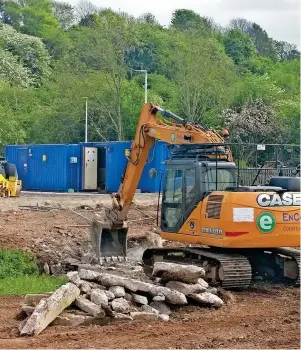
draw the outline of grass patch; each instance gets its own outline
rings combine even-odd
[[[16,277],[26,275],[39,275],[39,268],[37,264],[33,255],[27,252],[17,249],[16,250],[0,249],[0,280],[7,277]]]
[[[0,280],[0,296],[15,295],[13,296],[29,294],[52,292],[53,291],[68,281],[66,277],[59,277],[44,275],[40,275],[38,276],[29,276],[7,277]]]
[[[36,261],[33,255],[18,249],[16,250],[0,249],[0,296],[13,295],[21,295],[33,293],[33,294],[38,293],[52,292],[63,284],[67,282],[67,277],[58,277],[40,274],[40,270]]]

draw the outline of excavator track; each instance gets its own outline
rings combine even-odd
[[[185,247],[181,248],[164,248],[148,249],[144,252],[142,260],[145,266],[149,266],[153,264],[154,261],[166,261],[178,263],[190,263],[202,266],[209,272],[209,270],[215,269],[215,277],[210,276],[209,278],[214,280],[224,288],[231,289],[237,288],[240,289],[246,288],[250,285],[252,278],[252,271],[251,266],[247,257],[237,254],[229,254],[217,252],[210,249],[204,249],[189,247]],[[179,258],[179,254],[183,254],[183,258]],[[210,273],[206,273],[206,279]]]

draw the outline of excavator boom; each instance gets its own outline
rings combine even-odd
[[[98,258],[115,257],[126,256],[126,243],[127,229],[126,225],[127,215],[148,157],[151,148],[156,140],[161,140],[170,144],[179,145],[195,143],[218,144],[221,151],[218,157],[222,159],[232,160],[232,155],[230,150],[226,147],[219,146],[224,143],[224,139],[214,130],[200,124],[188,122],[171,112],[149,103],[143,105],[137,127],[135,137],[130,150],[127,155],[128,163],[119,188],[118,192],[112,195],[113,204],[111,209],[107,210],[105,215],[104,222],[92,225],[92,236],[97,238],[95,243]],[[164,117],[161,119],[157,116],[158,112]],[[209,157],[216,157],[216,155],[209,155]]]

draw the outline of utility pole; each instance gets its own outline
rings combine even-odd
[[[88,97],[82,97],[86,100],[85,103],[86,108],[85,109],[85,143],[89,142],[88,141]]]
[[[132,71],[137,72],[144,73],[145,75],[145,81],[144,85],[145,99],[145,103],[147,103],[147,70],[134,70]]]

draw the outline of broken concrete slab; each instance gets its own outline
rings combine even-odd
[[[70,282],[74,283],[78,288],[82,282],[77,271],[70,271],[67,273],[67,277],[69,281]]]
[[[209,285],[203,278],[199,278],[197,281],[197,283],[205,288],[208,288],[209,286]]]
[[[84,324],[88,324],[88,322],[93,322],[91,321],[95,318],[93,316],[87,315],[80,315],[69,313],[61,313],[51,324],[51,326],[76,326]]]
[[[99,306],[87,299],[82,296],[79,296],[75,301],[75,305],[79,308],[84,311],[88,314],[94,317],[100,318],[104,318],[105,317],[105,313],[103,309]]]
[[[197,283],[198,279],[205,276],[205,270],[201,267],[193,265],[183,265],[174,263],[160,262],[156,262],[153,269],[153,273],[152,273],[154,277],[160,277],[162,281],[167,281],[174,280],[183,282],[188,283]]]
[[[52,294],[50,293],[46,293],[42,294],[29,294],[25,295],[24,301],[24,305],[25,304],[29,306],[34,306],[38,305],[39,302],[43,299],[47,298]]]
[[[206,288],[204,287],[199,284],[188,284],[183,282],[177,281],[169,281],[166,285],[166,287],[171,289],[173,290],[177,290],[177,291],[182,293],[187,296],[187,295],[201,293],[206,291]]]
[[[152,300],[155,301],[165,301],[165,296],[163,295],[156,295],[158,296],[154,296]]]
[[[29,317],[26,318],[19,323],[18,328],[19,332],[21,333],[22,330],[27,322]]]
[[[154,301],[150,303],[150,306],[155,309],[160,313],[158,314],[163,314],[170,315],[172,312],[168,305],[166,303],[158,301]]]
[[[159,311],[158,310],[154,308],[149,305],[142,305],[140,308],[140,310],[148,313],[152,313],[159,314]]]
[[[92,289],[89,283],[85,281],[81,281],[80,286],[79,286],[82,293],[86,294],[90,294],[90,293]]]
[[[110,323],[111,318],[107,317],[103,318],[99,318],[88,315],[77,315],[72,313],[66,312],[64,312],[56,318],[50,325],[51,326],[76,326],[83,325],[81,326],[88,325],[105,325],[109,323]]]
[[[154,321],[158,320],[158,314],[146,312],[131,312],[130,315],[133,319],[134,320]]]
[[[169,321],[169,315],[165,314],[159,314],[158,317],[159,320],[165,322]]]
[[[79,276],[81,280],[82,279],[90,281],[98,281],[98,279],[100,275],[100,273],[95,271],[84,269],[80,268],[78,274],[79,272]]]
[[[113,300],[115,297],[115,295],[111,292],[107,290],[104,290],[104,292],[106,295],[109,301]]]
[[[175,290],[172,290],[166,287],[159,286],[155,286],[153,285],[150,290],[150,294],[153,296],[160,295],[164,295],[167,302],[171,304],[180,305],[185,305],[188,303],[185,295]]]
[[[205,292],[203,293],[191,295],[189,297],[194,300],[203,305],[217,307],[221,307],[224,303],[218,296],[211,293]]]
[[[88,282],[92,290],[93,289],[97,289],[106,290],[106,287],[101,285],[102,284],[99,284],[95,282],[90,281]]]
[[[129,315],[128,315],[121,313],[113,312],[113,321],[131,321],[134,319]]]
[[[152,284],[133,279],[128,278],[120,276],[108,274],[107,273],[103,273],[98,276],[98,280],[102,283],[101,284],[107,287],[117,286],[121,286],[133,292],[140,291],[145,292],[149,292],[151,288],[153,285]]]
[[[132,301],[138,304],[146,305],[148,304],[148,300],[147,297],[140,295],[132,293]]]
[[[79,270],[83,269],[85,270],[89,270],[101,273],[102,272],[103,272],[104,267],[98,264],[96,265],[89,264],[87,263],[83,264],[80,264],[78,267]],[[95,255],[94,256],[95,258]]]
[[[218,291],[217,288],[213,287],[209,287],[206,291],[209,293],[211,293],[217,295],[218,295]]]
[[[43,331],[54,319],[80,295],[80,291],[78,287],[72,283],[69,282],[58,289],[50,296],[46,299],[42,299],[36,307],[34,311],[27,321],[25,325],[21,331],[21,335],[36,335]]]
[[[132,300],[132,295],[128,293],[125,293],[124,299],[128,301],[129,302],[133,301]]]
[[[130,312],[130,304],[123,298],[116,298],[118,299],[114,299],[111,304],[113,310],[118,313],[125,313],[125,314]]]
[[[91,302],[95,303],[96,305],[103,306],[108,306],[108,298],[105,292],[105,291],[97,289],[93,289],[91,292],[90,297]]]
[[[125,291],[124,287],[120,286],[113,286],[109,288],[109,292],[113,293],[116,299],[117,298],[124,297],[125,295]]]

